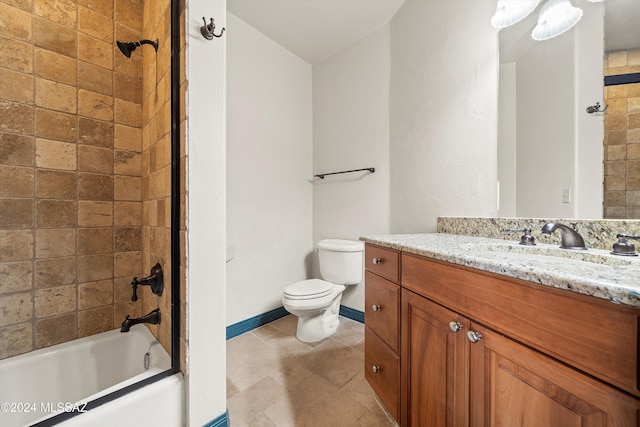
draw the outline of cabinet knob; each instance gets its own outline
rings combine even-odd
[[[454,332],[457,332],[463,329],[463,325],[459,322],[455,321],[453,321],[449,322],[449,324],[450,329]]]
[[[376,365],[373,365],[372,368],[373,373],[377,373],[380,372],[380,367]]]
[[[382,263],[382,259],[380,258],[373,258],[372,262],[373,262],[374,265],[380,264]]]
[[[379,305],[374,304],[373,306],[372,304],[372,310],[376,312],[381,310],[381,306]]]
[[[472,343],[476,343],[481,340],[483,336],[480,332],[474,331],[469,331],[468,333],[467,331],[467,336],[468,340]]]

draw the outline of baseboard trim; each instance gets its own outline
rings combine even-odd
[[[203,425],[203,427],[230,427],[230,423],[228,410],[228,408],[226,412],[215,419]]]
[[[285,316],[289,314],[283,307],[278,307],[278,308],[262,314],[253,317],[226,327],[226,339],[228,340],[242,334],[250,331]],[[341,305],[340,308],[339,315],[364,324],[364,312],[348,307]]]
[[[278,308],[234,324],[226,327],[226,339],[228,340],[242,334],[250,331],[271,322],[289,314],[283,307],[278,307]]]
[[[341,305],[340,308],[339,315],[364,324],[365,320],[364,319],[364,312],[348,307]]]

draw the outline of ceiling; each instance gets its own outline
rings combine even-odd
[[[354,43],[390,21],[405,0],[227,0],[227,10],[237,17],[307,62],[313,65]]]
[[[405,0],[227,0],[227,9],[231,13],[307,62],[313,65],[349,46],[390,21]],[[640,46],[640,0],[605,0],[605,49],[608,51]],[[528,37],[537,20],[537,13],[533,12],[524,22],[501,31],[521,32],[516,38],[522,40]],[[583,7],[588,7],[589,3],[581,1]],[[429,1],[447,1],[445,0],[425,0]]]

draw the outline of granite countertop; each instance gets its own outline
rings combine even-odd
[[[636,307],[640,307],[640,257],[627,257],[612,255],[606,250],[590,249],[586,251],[576,251],[561,249],[557,245],[541,244],[532,247],[519,245],[517,241],[513,241],[489,238],[439,233],[423,234],[373,235],[360,237],[362,241],[402,251],[540,284],[608,300],[612,302]]]

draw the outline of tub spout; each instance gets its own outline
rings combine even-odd
[[[155,324],[159,324],[161,320],[161,316],[159,307],[146,315],[139,318],[131,318],[127,315],[121,326],[121,332],[128,332],[133,325],[142,323]]]

